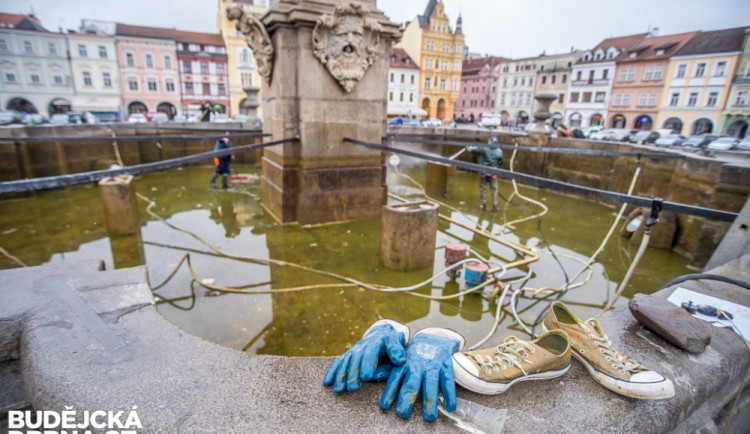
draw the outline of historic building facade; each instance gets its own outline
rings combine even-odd
[[[463,121],[471,123],[477,122],[481,117],[482,113],[496,113],[495,104],[498,92],[497,86],[502,62],[508,60],[501,57],[486,56],[477,58],[465,59],[462,66],[461,92],[455,108],[456,117]]]
[[[617,61],[626,57],[632,48],[639,44],[648,34],[639,34],[606,39],[590,50],[586,50],[580,59],[572,67],[572,76],[567,98],[565,119],[568,125],[575,127],[581,127],[604,126],[608,115],[608,111],[614,76]]]
[[[222,38],[217,34],[213,34],[179,31],[173,31],[176,45],[182,97],[181,102],[182,111],[190,115],[199,115],[201,111],[201,105],[207,101],[211,103],[215,111],[220,113],[233,114],[228,112],[230,102],[228,90],[229,85],[227,57],[226,50]]]
[[[403,49],[398,48],[394,48],[391,55],[388,79],[388,89],[387,112],[388,117],[404,117],[409,118],[426,116],[427,112],[420,108],[418,104],[419,96],[419,92],[420,72],[418,67]]]
[[[116,23],[115,34],[122,86],[123,119],[133,113],[151,113],[160,111],[168,114],[170,118],[184,110],[181,106],[178,69],[173,29],[167,29],[138,26]]]
[[[68,33],[66,37],[70,58],[75,94],[72,101],[73,109],[82,112],[90,112],[100,121],[113,121],[122,120],[121,113],[121,83],[115,41],[111,36],[81,33]]]
[[[259,18],[267,11],[269,0],[222,0],[217,3],[219,7],[217,25],[220,34],[226,49],[229,86],[229,112],[235,114],[240,113],[240,108],[247,96],[244,88],[258,88],[257,100],[261,103],[256,112],[261,115],[263,106],[262,101],[261,78],[257,71],[254,59],[254,55],[241,33],[236,30],[236,21],[230,20],[226,13],[227,7],[234,5],[241,7],[247,13]]]
[[[531,58],[514,59],[503,64],[500,70],[498,93],[496,101],[495,111],[501,115],[502,121],[505,125],[514,126],[523,126],[532,120],[532,112],[538,67],[540,57],[529,57]]]
[[[701,32],[694,36],[679,50],[671,57],[667,74],[668,81],[667,88],[661,101],[661,107],[656,124],[661,128],[668,128],[686,135],[717,132],[722,111],[726,103],[745,37],[745,27],[706,32]]]
[[[557,95],[557,99],[550,105],[550,112],[552,116],[549,121],[552,127],[557,127],[564,119],[566,99],[571,77],[572,65],[579,60],[582,54],[580,50],[573,50],[569,53],[550,55],[543,54],[539,59],[534,94],[545,93],[550,93]],[[532,113],[536,110],[537,103],[535,99],[532,106]]]
[[[686,33],[662,36],[650,36],[644,39],[629,51],[625,57],[619,60],[613,77],[612,96],[609,101],[609,114],[606,126],[610,128],[653,129],[657,117],[665,86],[667,69],[669,64],[669,58],[686,44],[697,32]]]
[[[71,109],[75,91],[68,59],[65,35],[47,31],[35,17],[13,14],[0,13],[0,66],[2,75],[0,79],[0,108],[4,110],[14,110],[31,114],[39,113],[48,116],[57,113],[63,113]]]
[[[417,17],[406,25],[401,42],[395,46],[404,49],[409,56],[415,60],[419,59],[419,64],[421,73],[420,92],[420,107],[426,111],[429,117],[441,119],[445,121],[453,119],[455,105],[460,93],[461,71],[464,52],[464,37],[462,31],[462,21],[459,15],[455,30],[451,29],[449,18],[445,13],[444,6],[441,0],[429,0],[423,15]]]
[[[745,36],[742,54],[738,61],[725,109],[722,114],[719,130],[722,134],[740,138],[746,137],[748,132],[748,125],[750,122],[750,27],[745,30]]]

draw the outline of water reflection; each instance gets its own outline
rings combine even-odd
[[[448,300],[433,301],[404,294],[386,294],[346,287],[331,278],[280,265],[269,265],[222,257],[204,243],[145,215],[145,204],[140,201],[141,235],[130,238],[108,239],[97,189],[87,186],[37,194],[29,198],[0,202],[0,245],[29,265],[102,258],[109,269],[146,264],[152,286],[167,279],[186,252],[199,279],[219,285],[264,290],[333,283],[332,288],[290,293],[241,295],[216,293],[199,286],[183,267],[156,294],[157,308],[168,320],[187,331],[215,342],[253,353],[309,356],[339,354],[356,342],[371,323],[381,318],[391,318],[408,324],[413,331],[429,326],[449,327],[461,332],[470,344],[485,336],[493,325],[497,301],[480,294],[460,294],[464,284],[463,274],[454,282],[444,275],[417,292],[434,295],[460,295]],[[279,224],[262,209],[258,196],[260,188],[257,168],[239,167],[250,174],[249,181],[228,191],[208,188],[209,168],[190,168],[140,176],[134,183],[136,190],[155,201],[154,212],[171,223],[192,231],[216,248],[235,254],[283,260],[377,284],[401,287],[421,282],[444,269],[444,245],[460,241],[478,253],[506,263],[521,259],[520,253],[451,222],[440,221],[434,264],[431,268],[405,273],[384,269],[379,258],[380,220],[376,219],[309,228]],[[535,220],[517,224],[505,234],[506,239],[526,245],[541,257],[532,267],[529,278],[513,287],[560,286],[582,266],[562,254],[585,260],[596,248],[612,223],[613,211],[600,204],[569,196],[524,188],[522,193],[549,206],[550,210],[539,226]],[[594,266],[591,281],[583,287],[569,291],[563,299],[584,319],[598,313],[625,272],[637,247],[615,235]],[[463,212],[440,210],[463,224],[498,233],[503,223],[530,215],[533,207],[516,198],[497,213],[480,213],[474,174],[457,173],[454,199],[448,203]],[[633,291],[652,292],[669,279],[685,273],[687,260],[667,250],[649,249],[624,295],[631,296]],[[517,314],[530,325],[555,295],[533,299],[519,297]],[[392,172],[387,175],[390,192],[416,201],[423,198],[413,184]],[[501,325],[492,342],[499,342],[507,333],[523,333],[514,323],[506,300],[500,311]],[[514,279],[526,275],[528,267],[509,270],[505,278]],[[500,194],[508,198],[513,186],[500,183]],[[14,268],[18,265],[0,256],[0,268]],[[408,173],[423,184],[424,173],[417,169]],[[557,260],[546,251],[548,246],[558,254]]]

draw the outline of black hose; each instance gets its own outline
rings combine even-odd
[[[681,276],[671,280],[658,289],[660,290],[689,280],[713,280],[720,281],[742,287],[746,289],[750,290],[750,282],[744,281],[721,275],[701,273],[694,274],[690,274]]]

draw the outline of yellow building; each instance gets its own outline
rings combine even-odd
[[[745,28],[738,28],[698,33],[670,58],[667,74],[666,90],[663,95],[656,123],[658,128],[669,129],[684,135],[692,135],[706,133],[718,134],[718,128],[722,112],[726,103],[738,59],[742,51]]]
[[[444,6],[442,0],[429,0],[423,15],[417,17],[407,24],[401,42],[396,46],[404,49],[411,58],[415,60],[419,59],[421,80],[419,88],[420,100],[420,107],[427,111],[430,118],[436,118],[447,121],[453,118],[455,104],[459,97],[464,49],[464,37],[462,31],[462,21],[460,15],[457,21],[455,31],[451,30],[450,22],[444,11]]]
[[[268,0],[219,0],[218,5],[218,18],[217,23],[218,31],[225,43],[227,55],[229,79],[230,114],[234,115],[240,113],[240,107],[246,98],[246,93],[242,88],[251,87],[261,88],[261,77],[257,72],[253,54],[243,36],[235,29],[236,21],[229,20],[226,13],[227,7],[234,5],[240,6],[243,10],[248,11],[259,18],[267,11]],[[262,103],[258,110],[258,115],[262,115]],[[262,102],[261,94],[259,90],[258,95],[258,102]]]

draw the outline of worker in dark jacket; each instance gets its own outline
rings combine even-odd
[[[210,180],[210,185],[213,187],[218,187],[215,183],[217,176],[222,175],[222,188],[229,188],[227,181],[230,173],[230,163],[233,158],[233,154],[216,157],[213,159],[216,166],[215,172]],[[214,151],[217,151],[230,148],[230,142],[228,137],[223,137],[215,143]]]
[[[487,147],[470,146],[467,148],[471,153],[480,157],[480,165],[493,168],[501,168],[503,161],[503,154],[498,145],[498,140],[496,136],[491,136]],[[498,180],[496,174],[488,173],[480,173],[479,179],[480,193],[481,210],[486,212],[486,194],[487,186],[489,185],[492,198],[493,211],[498,211]]]

